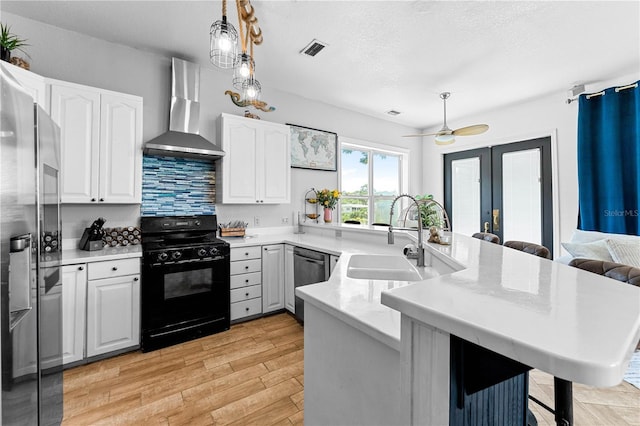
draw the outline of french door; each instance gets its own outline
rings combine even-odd
[[[476,232],[490,232],[499,236],[501,241],[520,240],[543,245],[552,251],[553,247],[553,226],[551,142],[550,137],[531,140],[453,153],[444,155],[445,207],[450,217],[453,232],[471,235]]]

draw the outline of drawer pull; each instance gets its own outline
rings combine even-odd
[[[249,312],[250,308],[248,307],[245,308],[246,312]]]
[[[115,265],[112,269],[113,271],[117,271],[118,269]]]
[[[248,270],[249,268],[249,266],[245,266],[245,270]]]
[[[245,256],[248,256],[250,254],[247,252],[245,252]]]
[[[79,266],[78,269],[79,271],[83,271],[84,269],[84,267],[83,266]]]
[[[246,278],[245,283],[249,283],[249,280],[247,279]]]
[[[249,295],[248,291],[246,294],[245,292],[245,296],[248,297]]]

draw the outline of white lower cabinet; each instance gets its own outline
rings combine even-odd
[[[262,275],[261,246],[252,246],[248,247],[241,247],[231,248],[230,255],[230,319],[237,322],[242,320],[262,313]]]
[[[115,261],[89,263],[88,268],[87,301],[87,323],[86,356],[90,357],[101,354],[138,345],[140,337],[140,284],[139,259],[124,259]],[[130,273],[137,270],[137,274]]]
[[[284,291],[284,270],[285,248],[284,244],[276,244],[272,245],[263,246],[262,255],[262,309],[263,313],[267,313],[279,310],[285,308]]]
[[[294,275],[294,246],[290,245],[285,245],[284,268],[284,295],[285,307],[289,312],[295,313],[295,298]]]
[[[63,266],[62,271],[62,317],[63,331],[62,342],[63,364],[81,361],[87,358],[137,346],[140,342],[140,260],[136,258]]]
[[[86,305],[87,273],[85,264],[79,265],[70,265],[62,267],[62,321],[63,326],[62,349],[63,364],[80,361],[84,358],[85,335],[86,319]]]

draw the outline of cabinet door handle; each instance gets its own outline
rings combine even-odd
[[[83,266],[79,266],[78,269],[79,271],[83,271],[84,269],[84,267]]]
[[[100,202],[104,202],[104,198],[100,198],[99,200]]]
[[[136,277],[132,280],[134,281],[138,281],[139,279],[140,278]]]
[[[117,271],[119,269],[115,266],[113,267],[112,268],[113,271]]]
[[[94,202],[97,200],[95,198],[91,198],[91,201]]]

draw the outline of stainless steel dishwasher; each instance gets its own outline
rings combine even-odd
[[[325,281],[329,278],[330,272],[330,255],[312,250],[296,247],[294,249],[294,288],[306,285]],[[304,303],[302,299],[296,296],[295,299],[295,315],[299,322],[304,322]]]

